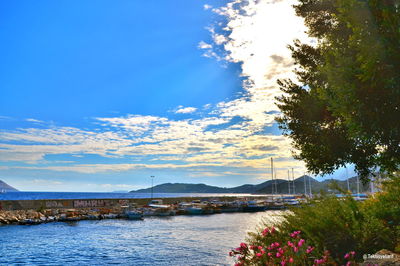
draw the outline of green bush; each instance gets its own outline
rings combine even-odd
[[[339,263],[343,263],[343,257],[349,250],[353,250],[357,251],[357,259],[361,259],[363,254],[371,254],[383,248],[393,250],[394,246],[393,236],[390,229],[386,226],[384,222],[375,217],[369,209],[363,207],[364,203],[357,202],[350,197],[339,199],[335,197],[326,197],[326,198],[315,200],[304,206],[292,210],[292,212],[284,216],[285,220],[279,227],[281,231],[287,233],[296,230],[300,230],[311,243],[321,254],[324,250],[328,250],[332,256]]]
[[[281,222],[275,225],[274,234],[269,234],[268,227],[272,225],[265,220],[255,233],[249,233],[248,244],[242,243],[240,247],[232,251],[231,255],[236,257],[238,265],[273,265],[277,263],[302,265],[317,264],[351,264],[355,261],[362,261],[362,254],[372,254],[382,249],[387,249],[400,253],[400,176],[397,174],[384,182],[382,192],[376,193],[363,202],[356,201],[351,197],[340,198],[324,195],[292,209],[284,214]],[[301,232],[302,246],[294,251],[292,245],[298,243],[301,239],[292,239],[293,232]],[[279,247],[271,248],[273,243],[279,243]]]

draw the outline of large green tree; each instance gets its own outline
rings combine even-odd
[[[297,15],[303,18],[308,29],[308,35],[314,39],[315,43],[311,45],[296,40],[290,47],[296,66],[295,73],[298,80],[279,80],[278,83],[284,93],[277,101],[282,114],[277,120],[286,135],[292,139],[294,147],[299,150],[295,157],[304,160],[309,170],[317,174],[327,174],[348,163],[353,163],[360,174],[365,177],[377,167],[390,173],[398,169],[400,164],[400,0],[301,0],[294,7]]]

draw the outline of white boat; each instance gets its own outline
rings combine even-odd
[[[138,210],[136,204],[132,204],[134,205],[122,206],[121,207],[123,210],[123,216],[125,216],[125,218],[132,220],[142,220],[143,218],[143,212]]]
[[[147,207],[143,209],[143,215],[146,216],[168,216],[175,215],[176,213],[170,205],[166,205],[162,204],[162,200],[152,200]]]

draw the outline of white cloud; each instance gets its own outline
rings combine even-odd
[[[37,123],[44,123],[44,121],[39,120],[31,118],[24,119],[28,122]]]
[[[184,108],[180,108],[174,112],[177,114],[186,114],[195,112],[197,109],[198,108],[190,107],[182,107]]]
[[[212,45],[207,43],[203,41],[202,41],[198,44],[198,48],[201,49],[211,49],[212,47]]]
[[[203,6],[204,10],[208,10],[212,8],[212,6],[208,4],[204,4]]]

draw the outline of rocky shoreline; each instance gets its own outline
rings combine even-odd
[[[126,218],[126,216],[121,208],[106,209],[48,209],[39,211],[31,210],[0,211],[0,225],[30,225],[46,223],[59,221],[63,222],[85,220],[115,219],[116,218]]]

